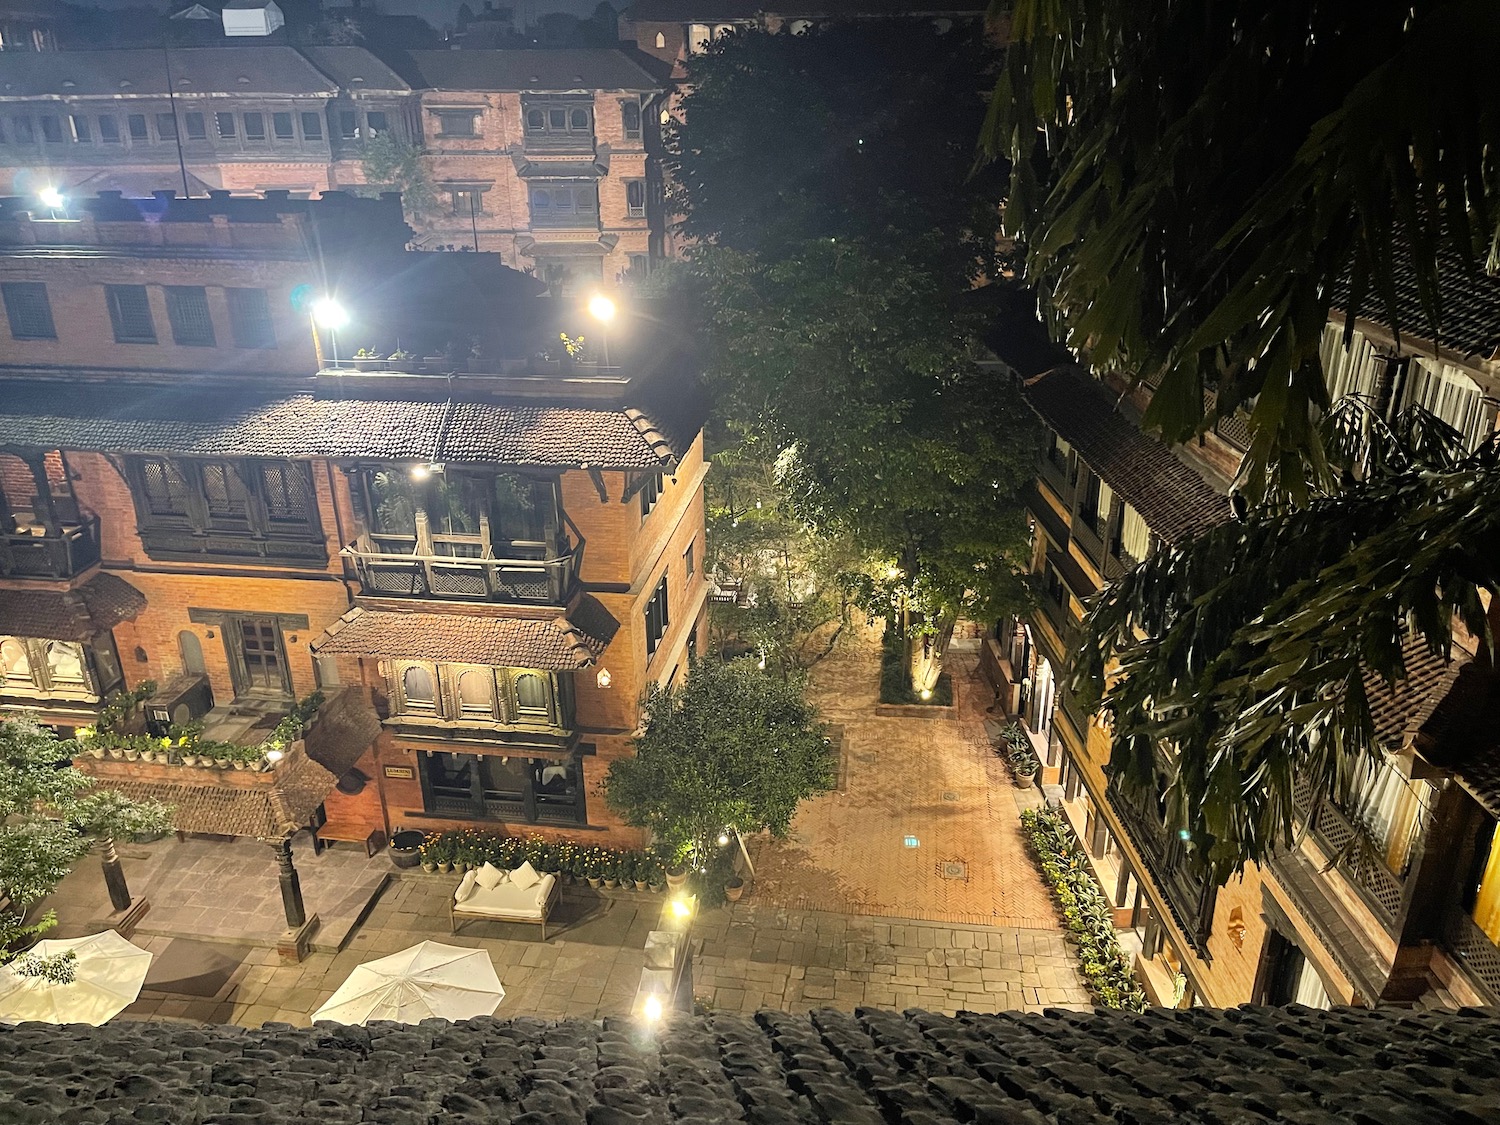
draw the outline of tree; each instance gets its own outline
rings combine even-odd
[[[1335,293],[1342,308],[1439,341],[1451,310],[1443,303],[1439,269],[1476,272],[1487,251],[1494,265],[1500,94],[1486,78],[1482,46],[1500,35],[1500,7],[1470,0],[1355,5],[1229,2],[1213,5],[1017,0],[1012,44],[984,136],[988,150],[1013,161],[1006,227],[1026,241],[1025,277],[1042,291],[1057,336],[1082,349],[1095,367],[1156,385],[1146,424],[1179,441],[1246,404],[1254,439],[1239,482],[1254,504],[1246,518],[1156,557],[1105,594],[1087,623],[1081,686],[1101,699],[1116,728],[1111,767],[1129,786],[1164,786],[1174,823],[1192,836],[1197,856],[1221,877],[1287,838],[1292,777],[1302,774],[1331,793],[1345,792],[1373,759],[1363,672],[1401,679],[1401,636],[1411,626],[1437,651],[1447,650],[1455,616],[1482,638],[1481,667],[1492,666],[1492,626],[1477,612],[1480,591],[1497,591],[1496,466],[1490,451],[1460,461],[1423,423],[1407,420],[1377,438],[1367,475],[1352,471],[1343,410],[1331,410],[1317,348]],[[1410,278],[1425,312],[1416,324],[1403,322],[1394,294]],[[1205,414],[1204,388],[1218,390],[1216,412]]]
[[[420,219],[434,209],[437,197],[435,188],[419,149],[388,132],[371,137],[364,142],[361,167],[367,184],[366,192],[397,191],[401,193],[404,209],[413,219]]]
[[[726,663],[706,659],[693,661],[682,687],[651,685],[643,703],[642,733],[634,741],[635,756],[613,762],[603,784],[607,803],[630,825],[650,830],[658,844],[678,854],[691,854],[700,864],[714,853],[716,840],[728,827],[746,833],[767,830],[779,838],[786,835],[799,802],[834,785],[836,762],[822,723],[804,697],[802,681],[766,676],[748,659]]]
[[[0,720],[0,890],[10,901],[10,908],[0,912],[0,951],[19,938],[42,931],[53,923],[51,916],[28,926],[24,911],[53,890],[77,860],[93,848],[102,828],[122,837],[141,831],[164,831],[170,827],[170,811],[154,802],[133,803],[122,797],[93,790],[90,778],[66,764],[71,746],[58,740],[53,732],[24,717]],[[106,865],[112,848],[105,850]]]
[[[1438,249],[1446,244],[1471,271],[1487,250],[1492,268],[1500,232],[1494,152],[1500,143],[1500,91],[1489,79],[1488,46],[1500,39],[1500,7],[1485,0],[1381,0],[1355,5],[1256,0],[1146,6],[1125,0],[1015,0],[1012,42],[984,134],[988,152],[1012,160],[1006,227],[1027,242],[1026,278],[1045,293],[1059,336],[1087,352],[1094,366],[1157,384],[1145,421],[1173,441],[1186,439],[1214,420],[1204,415],[1204,386],[1217,388],[1216,416],[1250,403],[1253,443],[1243,482],[1254,496],[1268,487],[1305,502],[1311,482],[1327,481],[1312,414],[1329,405],[1317,349],[1341,278],[1350,317],[1369,310],[1393,328],[1440,338],[1445,316],[1438,280]],[[1425,324],[1403,324],[1396,303],[1397,282],[1408,276],[1421,293]]]
[[[994,65],[981,37],[967,31],[937,32],[928,21],[881,21],[792,35],[745,34],[728,37],[688,63],[692,88],[668,134],[672,202],[693,239],[692,267],[710,343],[708,374],[721,413],[770,451],[790,510],[821,538],[848,540],[871,560],[859,589],[867,606],[901,607],[893,623],[911,638],[916,686],[931,687],[955,616],[997,617],[1025,604],[1025,589],[1015,571],[1027,541],[1020,492],[1031,480],[1038,428],[1011,380],[979,370],[974,343],[987,318],[973,285],[999,271],[996,170],[970,178],[973,139],[983,112],[963,69]]]

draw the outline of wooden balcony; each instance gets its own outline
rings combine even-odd
[[[430,552],[419,552],[416,536],[365,535],[342,551],[343,556],[353,561],[365,596],[452,600],[525,605],[564,605],[577,580],[578,553],[574,548],[545,558],[542,551],[532,558],[495,558],[472,537],[432,535]]]
[[[1217,885],[1195,866],[1184,842],[1175,833],[1170,833],[1153,810],[1140,800],[1123,792],[1112,781],[1106,791],[1109,803],[1148,867],[1150,877],[1161,892],[1172,914],[1201,959],[1210,960],[1207,944],[1216,903]]]
[[[1311,785],[1300,780],[1294,790],[1294,808],[1297,819],[1309,825],[1309,830],[1324,853],[1334,859],[1335,866],[1354,888],[1381,924],[1390,929],[1400,915],[1405,891],[1404,880],[1388,868],[1380,856],[1380,847],[1366,837],[1364,830],[1352,820],[1330,800],[1314,797]]]
[[[49,534],[41,527],[23,528],[0,534],[0,576],[34,578],[72,578],[98,563],[100,559],[99,536],[99,517],[90,516],[78,524],[60,527],[57,534]]]

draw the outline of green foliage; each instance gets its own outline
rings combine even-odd
[[[1087,351],[1094,365],[1157,385],[1144,421],[1170,440],[1184,440],[1214,420],[1204,415],[1203,387],[1216,386],[1219,413],[1253,402],[1247,487],[1280,490],[1300,502],[1327,473],[1309,411],[1328,404],[1318,348],[1338,278],[1350,276],[1345,311],[1434,339],[1447,314],[1438,295],[1438,247],[1446,247],[1446,270],[1477,274],[1485,254],[1495,263],[1497,178],[1491,161],[1500,141],[1500,87],[1490,80],[1490,46],[1500,39],[1500,6],[1486,0],[1379,0],[1355,5],[1253,0],[1163,5],[1120,0],[1015,0],[1011,43],[984,134],[987,151],[1013,161],[1005,224],[1027,244],[1025,274],[1053,311],[1056,335]],[[1425,313],[1418,324],[1401,322],[1396,305],[1397,281],[1414,281]]]
[[[173,724],[167,736],[158,737],[126,729],[132,722],[136,709],[133,704],[110,712],[106,707],[97,726],[79,728],[75,736],[77,747],[96,754],[114,750],[156,755],[158,760],[172,764],[182,764],[187,757],[259,767],[266,764],[269,751],[283,751],[303,734],[307,725],[326,699],[321,689],[295,702],[263,743],[249,745],[204,738],[202,723]],[[138,690],[131,694],[143,698],[155,691],[153,684],[149,693]]]
[[[675,856],[690,850],[698,862],[715,853],[717,836],[730,826],[745,834],[766,829],[783,837],[801,800],[832,787],[835,777],[835,759],[813,708],[805,700],[802,679],[769,677],[745,659],[724,664],[700,659],[694,662],[682,687],[651,685],[643,702],[642,734],[634,740],[635,756],[613,762],[603,784],[607,804],[629,825],[649,829],[660,847]]]
[[[1044,809],[1029,809],[1021,812],[1022,827],[1033,849],[1041,869],[1062,908],[1065,926],[1078,943],[1080,966],[1091,990],[1102,1006],[1140,1012],[1148,1009],[1147,997],[1131,971],[1129,959],[1119,945],[1113,921],[1113,910],[1090,871],[1084,850],[1062,813]]]
[[[973,360],[977,335],[987,322],[973,291],[976,280],[997,276],[999,168],[969,175],[983,107],[973,96],[973,74],[990,72],[998,59],[973,28],[938,34],[928,21],[881,21],[828,26],[798,36],[750,33],[728,37],[688,61],[691,90],[667,137],[672,204],[697,244],[691,266],[698,311],[709,332],[708,376],[722,413],[766,451],[788,511],[824,541],[844,543],[865,558],[896,560],[927,607],[934,634],[960,612],[991,619],[1025,604],[1024,587],[1014,572],[1027,542],[1019,491],[1032,479],[1038,427],[1009,379],[981,373]]]
[[[66,950],[46,957],[30,953],[19,956],[9,966],[10,971],[17,976],[42,980],[50,984],[64,985],[76,981],[76,968],[77,954],[72,950]]]
[[[529,861],[537,872],[588,878],[618,877],[658,884],[664,882],[664,865],[660,856],[652,850],[619,850],[567,841],[550,841],[539,836],[515,837],[472,829],[459,829],[428,833],[418,850],[423,863],[478,867],[487,862],[504,870],[512,870]],[[619,874],[607,876],[607,871]]]
[[[169,812],[153,802],[136,803],[110,791],[92,789],[91,779],[67,764],[71,747],[28,717],[0,719],[0,889],[16,908],[0,914],[0,950],[19,937],[38,932],[51,924],[50,918],[29,926],[24,919],[24,910],[50,893],[74,865],[98,839],[110,836],[129,838],[137,826],[146,832],[170,828]]]
[[[1356,402],[1346,402],[1328,417],[1320,436],[1340,477],[1358,466],[1364,477],[1297,509],[1267,506],[1155,556],[1101,592],[1086,620],[1075,671],[1082,706],[1101,709],[1114,733],[1110,769],[1139,792],[1164,789],[1170,830],[1188,830],[1196,858],[1221,882],[1247,861],[1259,862],[1292,837],[1292,790],[1298,777],[1347,804],[1354,785],[1379,754],[1364,676],[1367,670],[1392,682],[1405,678],[1402,635],[1413,628],[1432,652],[1449,652],[1455,617],[1475,637],[1489,635],[1482,596],[1500,594],[1500,466],[1493,444],[1463,456],[1458,435],[1422,411],[1409,412],[1387,427]]]
[[[413,218],[420,219],[433,212],[437,201],[436,190],[418,147],[403,141],[388,132],[370,138],[364,142],[361,160],[363,175],[368,186],[362,190],[366,194],[377,194],[382,191],[400,191],[405,212]]]
[[[1020,723],[1012,721],[1002,729],[1002,739],[1006,746],[1006,759],[1013,773],[1017,775],[1034,775],[1041,770],[1041,764],[1035,753],[1029,736]]]

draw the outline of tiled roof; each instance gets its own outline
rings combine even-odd
[[[408,53],[420,85],[440,91],[485,91],[656,90],[664,84],[649,71],[643,59],[626,50],[602,48],[573,49],[412,51]]]
[[[46,52],[0,52],[0,98],[112,96],[168,95],[167,73],[161,48]],[[289,45],[260,44],[229,47],[170,48],[170,70],[176,95],[180,97],[216,93],[243,97],[259,94],[335,96],[338,85]]]
[[[1070,368],[1057,368],[1024,383],[1026,398],[1045,423],[1076,449],[1083,461],[1136,510],[1153,532],[1171,544],[1226,521],[1231,516],[1227,499],[1171,453],[1167,446],[1148,436],[1116,410],[1107,392],[1094,380]]]
[[[1040,315],[1037,297],[1033,290],[1005,282],[997,282],[970,290],[963,299],[968,306],[983,313],[987,320],[982,341],[997,357],[1025,380],[1071,362],[1073,357],[1066,348],[1052,340]]]
[[[570,615],[549,620],[506,618],[459,614],[351,609],[310,645],[320,655],[334,654],[460,662],[561,671],[570,671],[591,666],[613,638],[619,624],[597,600],[587,595]]]
[[[0,444],[88,451],[223,456],[421,459],[441,462],[614,469],[660,469],[681,456],[696,435],[699,418],[688,406],[668,404],[648,417],[633,408],[609,404],[556,406],[530,400],[434,401],[320,398],[308,393],[273,397],[229,389],[110,386],[18,381],[0,384]]]
[[[116,1020],[101,1027],[31,1023],[0,1029],[0,1119],[17,1122],[163,1120],[178,1125],[319,1121],[329,1123],[499,1122],[616,1125],[749,1122],[753,1125],[939,1125],[955,1121],[1002,1125],[1362,1125],[1493,1122],[1500,1099],[1500,1016],[1494,1011],[1314,1010],[1294,1008],[1155,1010],[1142,1015],[1108,1012],[944,1016],[883,1011],[677,1015],[654,1035],[623,1019],[552,1021],[523,1017],[358,1026],[270,1024],[258,1030]]]
[[[141,779],[100,778],[97,786],[117,791],[135,800],[156,800],[173,807],[172,822],[177,831],[273,840],[287,836],[308,824],[314,811],[336,785],[337,777],[296,747],[277,766],[272,775],[276,784],[251,787],[232,786],[218,781],[219,770],[180,766],[172,771],[182,775],[180,780],[164,781]],[[0,1121],[9,1120],[0,1107]]]
[[[1456,648],[1452,660],[1431,652],[1419,633],[1409,633],[1403,643],[1405,677],[1393,684],[1368,669],[1363,673],[1364,686],[1369,702],[1377,742],[1390,749],[1399,749],[1424,726],[1453,685],[1468,656]]]
[[[68,641],[86,641],[139,614],[147,605],[147,597],[126,581],[112,574],[101,573],[74,590],[10,589],[0,590],[0,634]]]
[[[1419,752],[1431,763],[1454,772],[1468,791],[1496,817],[1500,817],[1500,732],[1496,729],[1494,716],[1500,713],[1500,673],[1482,662],[1470,661],[1462,665],[1454,679],[1452,689],[1438,703],[1424,726],[1417,744]]]
[[[1481,254],[1475,267],[1466,266],[1452,246],[1440,245],[1437,253],[1440,300],[1438,330],[1434,331],[1421,302],[1413,271],[1409,267],[1410,251],[1398,243],[1395,258],[1394,278],[1396,327],[1381,295],[1373,290],[1366,293],[1357,315],[1388,328],[1399,327],[1400,333],[1431,341],[1462,356],[1476,356],[1488,360],[1500,352],[1500,279],[1483,272]],[[1348,277],[1340,278],[1332,288],[1332,308],[1347,312],[1350,295]],[[1334,315],[1335,322],[1342,324],[1342,318]]]
[[[760,12],[772,13],[784,19],[841,17],[848,18],[891,16],[919,18],[925,16],[950,15],[980,15],[988,6],[981,0],[936,0],[932,3],[913,3],[909,0],[800,0],[790,3],[778,3],[773,0],[639,0],[625,12],[628,19],[645,22],[707,22],[755,19]]]
[[[344,89],[357,93],[362,90],[406,91],[411,88],[385,63],[365,48],[354,46],[304,46],[300,50],[316,67]]]

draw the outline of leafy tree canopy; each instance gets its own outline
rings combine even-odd
[[[403,207],[409,216],[418,219],[432,212],[436,203],[436,191],[418,148],[387,132],[365,140],[362,156],[362,169],[369,192],[398,191],[402,196]]]
[[[0,889],[15,907],[0,913],[0,949],[20,937],[51,924],[45,918],[39,926],[27,926],[21,912],[51,892],[80,857],[87,853],[99,837],[125,838],[138,832],[164,831],[170,827],[169,810],[154,802],[132,802],[115,793],[93,790],[90,778],[66,764],[72,747],[27,717],[0,720]]]
[[[1027,243],[1026,278],[1045,293],[1059,336],[1086,352],[1095,366],[1158,384],[1144,422],[1181,441],[1205,425],[1203,387],[1216,386],[1218,412],[1252,402],[1253,445],[1244,477],[1253,494],[1268,485],[1300,502],[1327,472],[1311,414],[1328,402],[1317,350],[1337,280],[1348,275],[1347,313],[1367,313],[1401,331],[1432,338],[1453,315],[1440,301],[1436,250],[1446,243],[1471,270],[1496,251],[1500,88],[1490,79],[1489,48],[1500,39],[1500,6],[1486,0],[1378,0],[1353,4],[1269,0],[1151,4],[1120,0],[1015,0],[1011,47],[984,133],[988,151],[1013,161],[1006,225]],[[1395,302],[1396,280],[1411,276],[1426,313],[1418,324],[1402,322]]]
[[[607,802],[628,824],[647,829],[668,848],[705,857],[712,854],[718,835],[731,826],[746,834],[765,829],[780,837],[786,833],[800,801],[835,784],[835,759],[814,709],[805,701],[801,679],[766,676],[749,659],[727,663],[695,660],[683,686],[651,686],[644,701],[642,734],[634,741],[635,755],[612,763],[603,785]]]
[[[767,449],[791,509],[808,526],[890,563],[907,606],[919,600],[939,618],[965,611],[987,617],[1018,605],[1024,591],[1009,562],[1024,550],[1025,530],[1019,492],[1031,478],[1037,427],[1011,381],[976,366],[974,342],[987,320],[975,281],[998,272],[998,168],[970,178],[974,139],[984,114],[973,76],[992,68],[996,59],[973,30],[934,31],[929,21],[883,21],[791,35],[746,34],[727,37],[689,64],[691,90],[669,132],[669,169],[685,233],[700,241],[691,254],[711,343],[708,373],[722,411]]]

